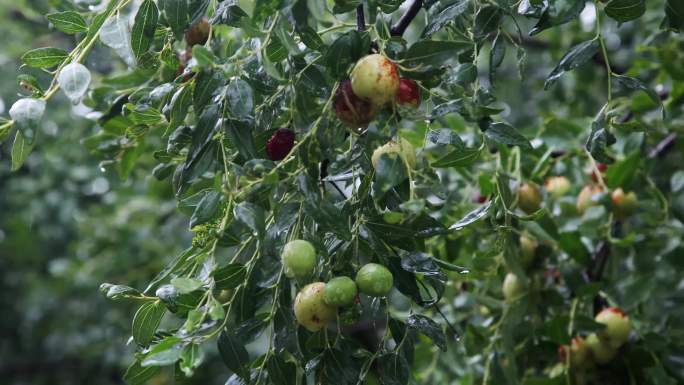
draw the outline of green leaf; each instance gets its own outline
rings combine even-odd
[[[296,25],[296,31],[300,37],[301,41],[309,48],[316,51],[320,51],[325,44],[318,34],[314,29],[307,25]]]
[[[402,157],[396,154],[392,156],[388,154],[382,154],[380,157],[376,167],[375,176],[375,185],[380,193],[382,195],[406,179],[407,175],[406,168]]]
[[[246,269],[244,265],[237,263],[232,263],[216,270],[213,272],[213,276],[216,288],[222,290],[229,290],[237,287],[242,284],[246,276]]]
[[[605,183],[612,189],[619,187],[626,187],[631,185],[636,174],[641,167],[641,155],[638,151],[631,154],[624,159],[613,164],[606,170]]]
[[[235,78],[230,81],[226,89],[226,96],[228,103],[230,106],[230,111],[233,116],[239,119],[243,119],[252,116],[254,107],[253,92],[249,84],[244,80]]]
[[[667,2],[665,5],[665,10],[666,18],[664,22],[664,25],[671,29],[678,31],[684,30],[684,3],[680,0],[667,0]]]
[[[259,237],[263,236],[265,229],[265,217],[264,210],[259,206],[249,202],[242,202],[235,206],[234,212],[235,218],[249,227],[253,232],[253,234]]]
[[[555,26],[564,24],[578,18],[585,6],[585,1],[579,0],[553,0],[550,5],[545,6],[539,20],[530,32],[530,35],[535,35],[547,29]],[[535,1],[531,1],[531,3],[538,3]]]
[[[181,347],[179,344],[179,338],[175,337],[167,337],[158,344],[153,346],[140,364],[144,367],[155,366],[155,367],[171,365],[175,363],[180,359],[182,351]]]
[[[244,380],[249,380],[249,372],[248,368],[250,360],[249,355],[243,344],[239,339],[226,329],[224,329],[221,333],[218,339],[218,350],[225,365],[232,371]]]
[[[644,14],[646,9],[644,0],[611,0],[605,8],[606,14],[619,22],[627,22],[639,18]]]
[[[189,225],[191,229],[196,226],[204,224],[212,220],[217,215],[223,195],[219,191],[211,190],[204,195],[197,205],[191,217]]]
[[[585,146],[595,160],[603,163],[610,164],[614,162],[614,158],[607,151],[608,147],[615,143],[616,139],[614,135],[608,131],[606,125],[605,106],[604,106],[592,123],[592,130]]]
[[[145,384],[160,371],[160,367],[145,367],[141,366],[140,361],[136,360],[129,366],[125,373],[123,377],[124,381],[129,385],[143,385]]]
[[[48,68],[56,66],[62,63],[68,56],[68,52],[62,49],[50,47],[44,47],[31,50],[25,53],[20,59],[28,66],[39,68]]]
[[[487,139],[498,144],[519,146],[524,149],[532,149],[531,145],[527,139],[516,131],[512,126],[502,122],[489,123],[489,125],[485,132]]]
[[[224,24],[229,25],[234,27],[238,27],[241,19],[248,16],[246,12],[240,8],[238,0],[225,0],[220,2],[212,19],[212,24]]]
[[[118,285],[103,283],[100,287],[100,291],[109,299],[117,300],[120,299],[125,298],[128,296],[138,296],[141,294],[137,290],[131,287],[123,285]]]
[[[440,168],[453,167],[464,167],[473,164],[479,157],[481,150],[480,148],[458,148],[454,150],[431,164],[432,167]]]
[[[187,294],[199,289],[203,286],[203,282],[200,280],[191,278],[183,277],[176,277],[171,279],[170,283],[177,289],[179,293],[183,294]]]
[[[431,17],[422,34],[423,36],[428,37],[440,30],[449,23],[453,21],[467,9],[469,5],[469,0],[458,0],[452,4],[451,4],[432,17]]]
[[[627,76],[615,74],[611,74],[611,79],[616,81],[619,84],[627,89],[639,91],[640,90],[646,93],[653,102],[663,108],[663,113],[665,112],[660,96],[651,88],[639,79]]]
[[[458,221],[450,226],[449,229],[458,231],[486,216],[492,206],[493,200],[489,200],[487,203],[470,212]]]
[[[556,80],[566,72],[570,71],[577,68],[588,61],[598,52],[600,45],[597,39],[593,39],[579,44],[571,48],[561,59],[558,64],[548,76],[545,82],[544,87],[545,90],[549,88]]]
[[[196,113],[202,111],[204,107],[208,104],[215,92],[219,90],[224,83],[225,77],[221,71],[205,69],[200,72],[196,77],[195,86],[193,93],[193,102]]]
[[[409,67],[418,67],[422,69],[434,67],[440,67],[450,60],[456,59],[460,53],[473,48],[473,43],[466,41],[437,41],[427,40],[425,41],[420,41],[412,45],[404,54],[401,58],[407,63],[403,64]]]
[[[11,155],[12,162],[11,163],[11,170],[14,171],[18,170],[23,164],[28,156],[31,152],[33,148],[33,144],[29,144],[25,139],[21,131],[16,131],[15,138],[12,146]]]
[[[158,301],[146,302],[140,307],[133,318],[132,329],[132,335],[135,342],[142,346],[148,346],[153,339],[156,331],[166,310],[162,302]]]
[[[476,15],[473,33],[476,40],[481,40],[488,36],[491,33],[498,29],[503,14],[500,8],[494,5],[487,5],[479,9]]]
[[[345,76],[348,68],[362,57],[368,53],[370,46],[370,38],[367,32],[360,32],[353,30],[340,35],[330,46],[323,57],[323,62],[333,78],[339,79]]]
[[[73,11],[64,11],[66,12],[53,13],[46,15],[47,19],[59,30],[66,33],[70,34],[88,31],[86,20],[78,13]]]
[[[490,82],[494,83],[495,74],[498,67],[500,67],[503,62],[505,56],[506,50],[506,46],[505,39],[501,33],[499,33],[494,40],[490,51],[489,60],[489,72]]]
[[[164,0],[163,5],[163,10],[167,21],[177,40],[180,39],[183,33],[188,26],[189,19],[188,2],[187,0]]]
[[[136,57],[140,58],[144,53],[148,51],[151,46],[153,41],[158,19],[158,10],[154,0],[144,0],[137,12],[131,32],[131,47]]]
[[[430,338],[434,344],[438,346],[443,351],[447,351],[447,346],[446,337],[443,330],[435,321],[425,316],[417,314],[411,314],[408,318],[406,323],[409,328],[415,329]]]
[[[273,385],[288,385],[295,384],[297,379],[297,368],[295,364],[284,359],[284,354],[273,354],[267,363],[266,368],[268,372],[269,378]]]

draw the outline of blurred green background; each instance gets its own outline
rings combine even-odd
[[[120,384],[123,371],[130,362],[132,349],[126,346],[135,304],[112,304],[97,289],[102,282],[126,282],[134,286],[141,285],[162,268],[162,264],[188,242],[187,219],[179,215],[168,184],[146,175],[134,175],[124,182],[115,173],[101,172],[98,162],[81,144],[81,140],[95,132],[94,125],[69,106],[67,99],[60,95],[51,102],[43,124],[42,139],[20,171],[10,172],[11,138],[0,146],[0,299],[0,384]],[[43,15],[49,11],[48,1],[16,1],[0,0],[0,68],[0,113],[5,116],[21,90],[16,78],[20,73],[43,74],[21,67],[19,58],[27,49],[44,46],[70,47],[74,38],[49,30]],[[94,52],[89,61],[105,74],[109,53],[102,49]],[[150,160],[142,159],[142,171]]]

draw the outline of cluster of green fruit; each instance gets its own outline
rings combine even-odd
[[[580,370],[586,369],[591,367],[595,364],[603,365],[608,363],[615,358],[620,348],[628,341],[631,330],[631,323],[628,316],[619,308],[612,307],[604,309],[595,316],[595,322],[605,325],[604,329],[597,333],[593,333],[584,338],[580,336],[573,338],[570,346],[562,346],[558,349],[561,361],[570,365],[570,367]]]
[[[310,283],[302,288],[296,296],[294,304],[294,311],[297,322],[311,332],[319,331],[337,317],[337,308],[352,306],[357,299],[359,292],[374,297],[383,297],[389,294],[393,286],[393,275],[385,266],[374,263],[368,263],[359,269],[354,280],[346,276],[340,276],[330,279],[327,283],[321,282]],[[315,248],[311,243],[305,240],[294,240],[287,243],[284,247],[281,255],[284,273],[289,278],[304,279],[311,276],[315,269],[317,261]]]
[[[621,188],[618,187],[611,192],[610,196],[612,203],[612,211],[616,218],[620,219],[624,219],[635,213],[638,208],[637,198],[635,192],[626,192]],[[535,184],[527,182],[521,185],[518,190],[518,207],[526,213],[531,214],[535,212],[541,208],[542,198],[542,193],[539,187]],[[597,184],[596,174],[592,173],[595,182],[585,185],[579,193],[577,197],[576,209],[579,214],[583,214],[589,207],[597,205],[600,200],[596,197],[605,192],[605,187],[601,184]],[[554,176],[547,179],[544,185],[547,192],[554,198],[559,198],[568,193],[571,189],[571,183],[566,176]],[[606,166],[600,166],[599,170],[604,171]]]

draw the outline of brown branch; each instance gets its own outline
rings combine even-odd
[[[391,27],[390,32],[392,36],[402,36],[405,31],[421,9],[423,4],[422,0],[413,0],[406,12],[401,17],[395,25]]]
[[[649,158],[654,158],[663,156],[668,151],[672,148],[677,138],[677,133],[671,133],[658,143],[649,153]]]
[[[365,29],[365,17],[364,13],[363,4],[359,4],[357,7],[356,11],[357,21],[357,27],[358,31],[364,31]]]

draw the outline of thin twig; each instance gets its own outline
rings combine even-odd
[[[395,25],[391,27],[390,32],[392,36],[402,36],[405,31],[421,9],[423,4],[422,0],[413,0],[406,12],[401,17]]]
[[[677,137],[677,133],[671,133],[658,143],[649,153],[649,158],[653,158],[660,157],[665,154],[668,150],[672,148]]]

